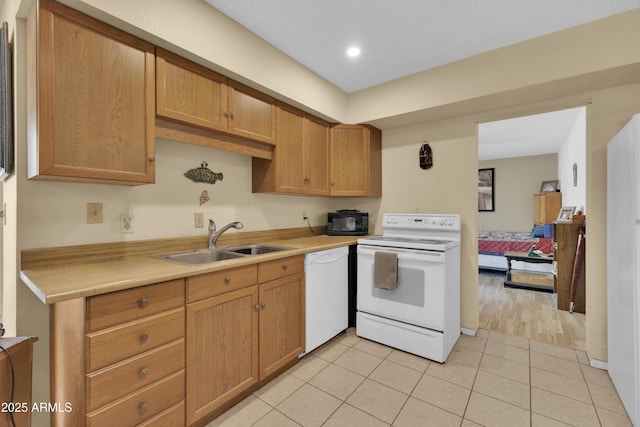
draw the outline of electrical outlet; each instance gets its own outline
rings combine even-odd
[[[133,220],[132,216],[125,214],[121,214],[120,217],[120,230],[121,234],[128,234],[133,233]]]
[[[103,203],[87,203],[87,224],[94,224],[103,223]]]
[[[204,221],[203,212],[195,212],[194,215],[194,228],[203,228],[204,226]]]

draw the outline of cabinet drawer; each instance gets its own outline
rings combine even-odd
[[[215,272],[191,277],[187,278],[187,302],[191,302],[222,294],[223,293],[235,290],[252,285],[257,284],[257,269],[256,265],[247,266]]]
[[[185,402],[182,401],[154,417],[141,424],[137,427],[179,427],[185,425]]]
[[[184,307],[134,321],[118,326],[92,333],[86,335],[87,364],[86,369],[88,373],[95,370],[178,339],[184,337],[185,330]]]
[[[185,343],[184,338],[149,351],[108,367],[86,375],[86,405],[87,411],[93,411],[101,406],[116,400],[134,391],[150,384],[185,367]]]
[[[289,257],[261,263],[258,266],[258,282],[262,283],[295,274],[304,272],[304,255],[299,255],[297,256]]]
[[[115,426],[124,427],[137,425],[151,418],[183,400],[184,400],[184,388],[185,374],[183,370],[152,384],[113,403],[86,415],[86,427],[104,426],[111,427]]]
[[[87,298],[87,332],[93,332],[100,329],[110,327],[171,309],[180,307],[184,305],[184,279],[171,281],[115,292]]]

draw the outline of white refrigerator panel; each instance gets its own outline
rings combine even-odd
[[[608,323],[608,372],[635,427],[640,425],[640,302],[638,272],[640,233],[637,219],[640,205],[640,184],[639,180],[640,152],[640,115],[636,115],[609,143],[607,149],[607,301]]]

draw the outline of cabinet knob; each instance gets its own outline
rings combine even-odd
[[[149,338],[148,334],[145,333],[140,336],[140,341],[141,343],[145,343],[148,339]]]
[[[141,298],[139,301],[139,306],[140,308],[144,307],[148,305],[148,299],[146,298]]]
[[[151,164],[152,163],[155,161],[155,156],[150,156],[149,158],[148,156],[148,160]]]
[[[138,408],[138,411],[140,415],[144,414],[147,410],[148,406],[146,403],[142,403]]]
[[[288,269],[288,265],[287,264],[283,264],[282,267],[282,269],[286,271]]]
[[[226,111],[224,111],[223,114],[225,118],[228,118],[229,117],[229,113]]]
[[[231,112],[230,114],[230,118],[233,119],[235,118],[234,112]]]
[[[255,311],[259,311],[260,310],[260,306],[261,305],[257,304],[254,306],[255,310]]]
[[[224,281],[226,285],[229,285],[231,282],[231,277],[227,276],[228,277],[225,277]]]
[[[263,309],[267,306],[266,305],[265,303],[262,303],[261,306]]]
[[[147,376],[148,372],[149,371],[145,368],[144,368],[140,370],[139,375],[141,378],[145,378]]]

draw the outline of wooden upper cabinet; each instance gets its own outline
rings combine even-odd
[[[276,104],[274,99],[264,94],[236,82],[230,80],[228,83],[228,132],[240,136],[275,145],[276,143]]]
[[[329,129],[330,124],[285,104],[278,102],[277,113],[277,144],[274,150],[272,160],[253,159],[253,192],[274,192],[300,194],[329,195],[329,168],[328,163]]]
[[[29,177],[42,179],[92,181],[130,184],[151,183],[155,180],[154,102],[155,92],[155,73],[154,46],[51,0],[39,0],[31,10],[27,23],[27,78],[29,162]]]
[[[197,145],[245,154],[260,158],[272,159],[273,147],[276,143],[276,106],[273,98],[226,78],[226,77],[162,49],[156,48],[156,132],[159,137]]]
[[[304,173],[303,160],[305,132],[305,115],[292,109],[287,109],[279,105],[277,112],[277,117],[278,137],[274,160],[277,171],[275,178],[277,191],[284,192],[299,193],[304,193]]]
[[[329,195],[330,191],[329,178],[329,156],[330,124],[309,115],[306,124],[303,157],[304,175],[306,190],[306,194],[323,195]]]
[[[227,81],[225,77],[159,48],[156,51],[156,114],[161,117],[215,130],[227,131]]]
[[[364,196],[381,197],[381,131],[371,126],[359,125],[338,125],[331,128],[330,156],[331,184],[331,195],[342,196]]]

